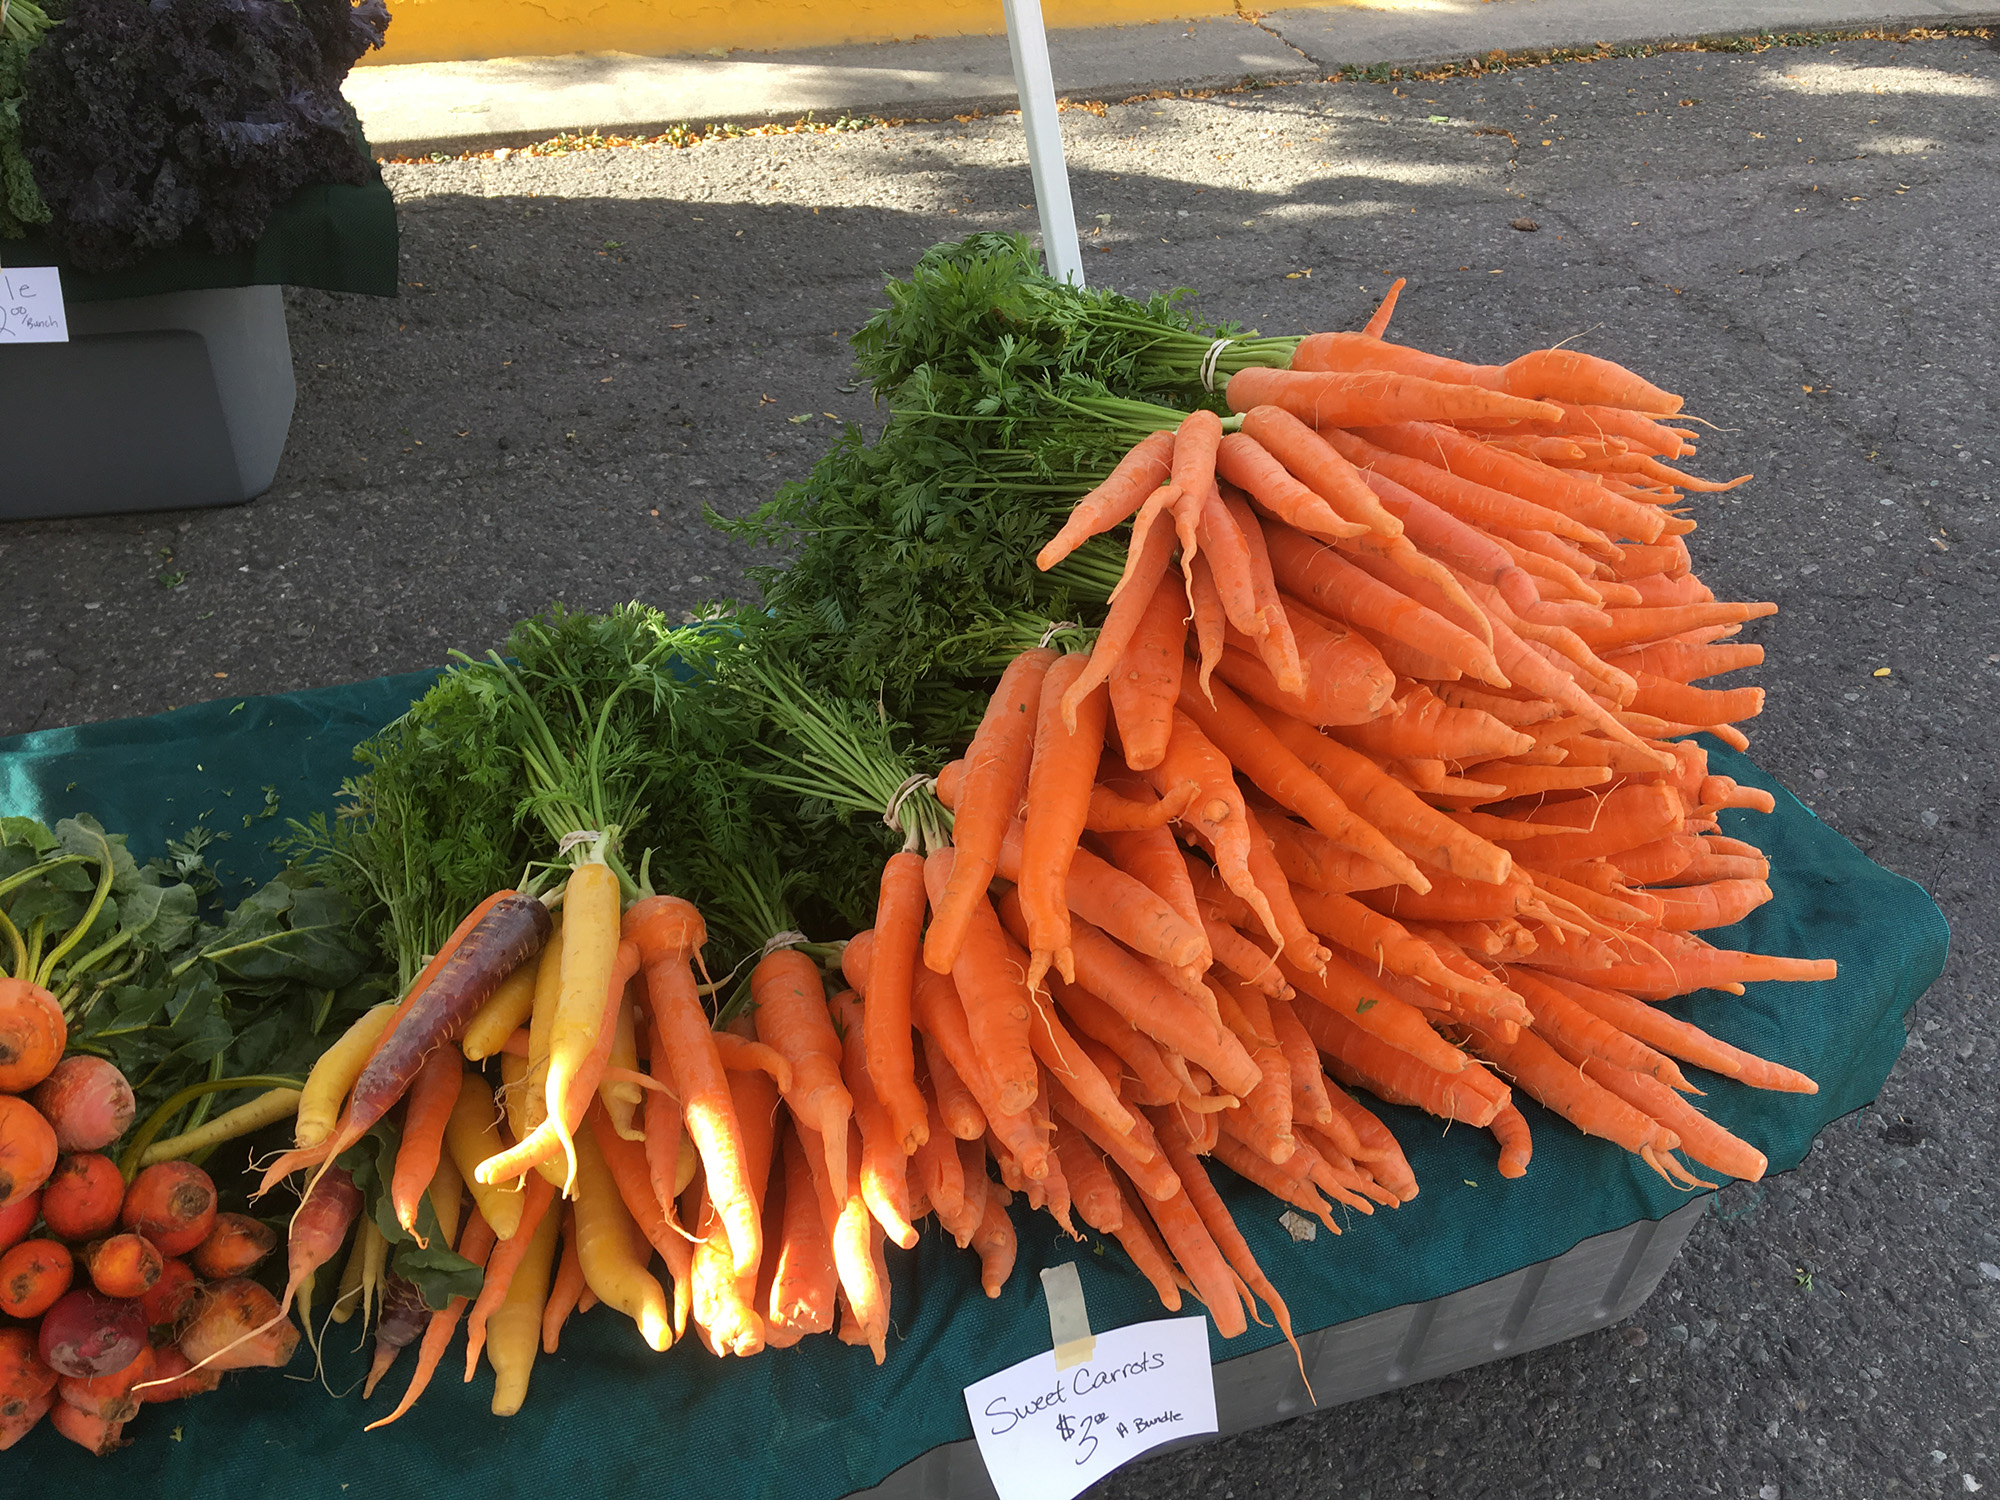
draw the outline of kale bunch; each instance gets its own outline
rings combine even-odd
[[[149,251],[188,240],[220,254],[240,249],[260,238],[274,209],[310,181],[361,183],[368,171],[357,120],[339,89],[354,60],[381,41],[389,18],[381,0],[145,0],[77,0],[29,60],[21,127],[25,153],[53,217],[49,233],[80,268],[99,272],[130,264]]]
[[[0,24],[0,238],[21,238],[50,216],[35,184],[32,171],[21,149],[21,116],[27,60],[50,25],[50,17],[32,0],[13,0],[4,4],[5,18]]]

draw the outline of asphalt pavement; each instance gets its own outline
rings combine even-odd
[[[1830,1128],[1798,1172],[1720,1195],[1652,1302],[1620,1328],[1129,1469],[1104,1495],[1405,1497],[1946,1497],[2000,1483],[2000,1217],[1995,1206],[1996,773],[2000,528],[2000,51],[1974,38],[1617,58],[1420,83],[1309,83],[1063,116],[1091,279],[1135,293],[1192,285],[1200,313],[1273,332],[1356,326],[1393,274],[1410,278],[1393,334],[1434,351],[1492,360],[1561,339],[1634,365],[1714,424],[1698,468],[1757,482],[1702,504],[1696,566],[1722,598],[1775,598],[1782,612],[1748,628],[1770,651],[1752,752],[1836,829],[1934,894],[1956,929],[1951,966],[1913,1013],[1909,1049],[1875,1106]],[[806,468],[844,420],[875,421],[844,341],[878,301],[880,284],[941,237],[1036,224],[1017,120],[1008,119],[389,169],[403,213],[405,294],[398,302],[289,293],[299,415],[272,494],[239,510],[0,526],[10,606],[0,627],[0,733],[153,711],[199,699],[305,687],[438,663],[449,646],[480,652],[548,599],[596,609],[636,595],[678,612],[741,590],[744,554],[703,527],[702,506],[739,513]]]

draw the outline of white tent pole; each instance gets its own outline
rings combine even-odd
[[[1002,0],[1043,240],[1045,262],[1051,275],[1078,287],[1084,286],[1080,248],[1060,132],[1052,74],[1040,0]]]

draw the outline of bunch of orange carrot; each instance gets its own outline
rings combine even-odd
[[[1038,556],[1042,567],[1131,519],[1125,572],[1091,650],[1026,650],[1007,668],[970,749],[939,776],[936,795],[956,813],[949,845],[889,861],[868,962],[848,969],[864,996],[868,1072],[906,1152],[920,1152],[941,1118],[915,1081],[985,1134],[1002,1176],[1066,1220],[1079,1179],[1113,1178],[1119,1235],[1171,1305],[1170,1277],[1193,1284],[1225,1334],[1242,1328],[1235,1276],[1285,1314],[1207,1182],[1203,1155],[1324,1218],[1327,1197],[1360,1208],[1409,1196],[1416,1182],[1343,1085],[1493,1130],[1504,1176],[1525,1171],[1532,1144],[1512,1087],[1688,1186],[1701,1182],[1675,1154],[1741,1178],[1762,1175],[1764,1157],[1691,1105],[1683,1061],[1757,1087],[1812,1092],[1811,1080],[1722,1043],[1650,1002],[1752,980],[1833,978],[1833,963],[1732,953],[1691,935],[1734,922],[1771,897],[1762,855],[1716,831],[1724,807],[1771,808],[1770,797],[1708,772],[1694,729],[1744,744],[1733,723],[1759,712],[1762,691],[1692,686],[1762,657],[1726,639],[1773,606],[1718,603],[1690,572],[1684,492],[1720,489],[1665,466],[1694,451],[1675,398],[1604,360],[1549,350],[1494,369],[1441,360],[1381,339],[1394,292],[1366,331],[1304,339],[1289,370],[1245,369],[1228,383],[1229,421],[1204,411],[1138,444]]]
[[[1745,745],[1734,723],[1761,710],[1761,689],[1709,690],[1695,681],[1761,662],[1761,648],[1726,641],[1774,605],[1719,603],[1690,571],[1685,493],[1724,489],[1666,466],[1693,451],[1691,430],[1668,425],[1682,402],[1615,365],[1581,354],[1546,350],[1497,368],[1444,360],[1382,339],[1394,291],[1365,331],[1303,339],[1288,370],[1246,369],[1229,380],[1230,423],[1204,411],[1138,445],[1038,557],[1044,567],[1131,516],[1127,567],[1089,658],[1022,657],[1026,712],[1010,717],[1011,753],[1027,756],[1023,880],[1031,977],[1051,966],[1074,984],[1077,861],[1105,859],[1198,925],[1223,979],[1177,952],[1125,943],[1250,1041],[1256,1019],[1230,1002],[1247,982],[1289,1001],[1337,1080],[1495,1131],[1506,1175],[1526,1169],[1530,1140],[1509,1085],[1687,1184],[1697,1181],[1673,1153],[1739,1177],[1760,1176],[1765,1159],[1694,1108],[1677,1059],[1762,1087],[1811,1092],[1811,1080],[1728,1047],[1649,1003],[1751,980],[1833,978],[1833,963],[1727,952],[1691,934],[1735,922],[1771,896],[1759,852],[1716,831],[1722,808],[1772,809],[1771,797],[1709,773],[1695,729]],[[1188,848],[1142,859],[1115,820],[1171,817]],[[960,793],[988,806],[970,768],[999,757],[998,743],[973,745]]]

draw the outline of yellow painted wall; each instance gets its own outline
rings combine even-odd
[[[364,59],[370,65],[596,52],[622,52],[646,55],[699,55],[740,50],[748,52],[1005,32],[1000,0],[391,0],[392,20],[386,47]],[[1044,19],[1050,28],[1114,25],[1236,13],[1232,0],[1044,0]]]

